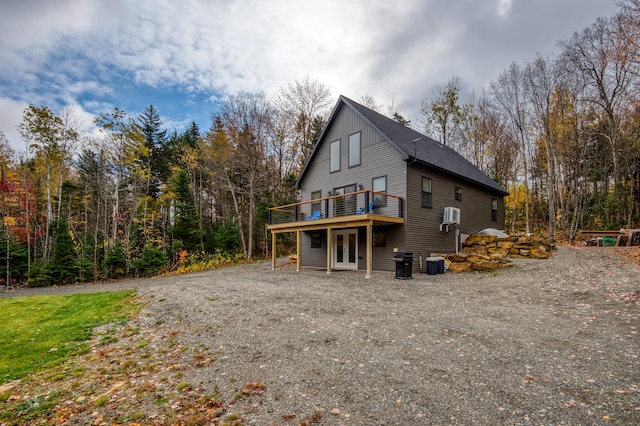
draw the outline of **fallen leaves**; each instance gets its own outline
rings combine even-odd
[[[204,347],[190,348],[180,343],[179,334],[167,324],[141,330],[135,318],[129,324],[108,332],[117,338],[105,340],[101,334],[94,336],[90,343],[91,348],[86,354],[71,359],[56,371],[43,371],[25,383],[15,382],[5,388],[12,393],[4,401],[0,401],[0,412],[4,416],[10,415],[16,425],[33,424],[36,419],[55,419],[57,425],[68,421],[77,424],[100,425],[121,424],[134,425],[139,423],[152,425],[171,424],[242,424],[242,419],[233,414],[226,414],[236,401],[205,394],[203,390],[184,380],[184,373],[187,369],[203,367],[216,362],[216,358]],[[260,398],[267,390],[262,382],[248,382],[238,393],[246,403],[252,398]],[[20,408],[32,400],[47,402],[46,409],[41,409],[43,403],[28,405],[34,409],[25,410]],[[53,372],[57,377],[54,385],[49,381]]]
[[[257,382],[250,382],[252,383],[247,383],[241,392],[244,395],[248,396],[263,395],[265,391],[265,386],[263,383]]]

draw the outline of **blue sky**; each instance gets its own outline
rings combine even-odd
[[[594,22],[598,16],[611,17],[618,11],[614,0],[370,0],[308,0],[180,0],[3,0],[0,4],[0,128],[16,150],[25,150],[16,128],[27,105],[47,105],[55,111],[71,104],[91,133],[93,115],[118,107],[135,116],[151,103],[158,109],[166,129],[181,131],[193,120],[206,131],[220,99],[244,91],[264,91],[268,96],[307,75],[329,86],[335,100],[341,94],[356,100],[369,94],[381,105],[391,104],[414,123],[418,123],[420,104],[454,76],[460,76],[467,90],[479,93],[513,62],[523,64],[539,54],[548,55],[558,52],[557,43]]]

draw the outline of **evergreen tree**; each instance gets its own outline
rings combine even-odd
[[[162,122],[158,111],[153,105],[149,105],[138,117],[138,124],[145,141],[145,146],[150,150],[151,154],[148,160],[148,164],[151,174],[146,193],[154,198],[158,198],[160,194],[160,188],[162,184],[170,175],[170,165],[166,153],[166,145],[167,139],[166,134],[166,130],[161,130]]]
[[[52,223],[52,230],[53,240],[51,257],[49,262],[45,268],[54,281],[60,284],[66,284],[74,282],[77,278],[76,269],[76,264],[77,256],[74,243],[69,232],[67,220],[61,218]]]
[[[201,247],[203,233],[200,227],[200,219],[195,204],[194,198],[189,185],[189,178],[187,173],[183,168],[177,171],[172,180],[173,185],[172,189],[175,195],[175,220],[173,228],[173,235],[176,240],[180,240],[184,249],[188,251],[192,251]]]
[[[118,241],[111,250],[106,256],[104,261],[104,265],[107,271],[107,276],[110,278],[121,278],[127,275],[127,258],[124,249],[123,245]]]
[[[185,139],[186,145],[190,147],[196,149],[198,141],[201,135],[199,129],[198,125],[194,122],[192,122],[188,129],[185,132]]]

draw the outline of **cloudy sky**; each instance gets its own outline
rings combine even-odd
[[[356,100],[370,94],[382,105],[393,104],[405,117],[418,121],[420,104],[454,76],[459,76],[468,90],[480,92],[512,62],[523,64],[538,53],[549,55],[558,52],[557,42],[592,24],[598,16],[611,17],[618,11],[614,0],[197,0],[1,0],[0,5],[0,128],[15,148],[25,150],[16,129],[26,105],[46,105],[55,111],[72,104],[90,127],[93,115],[118,107],[135,116],[151,103],[158,109],[166,128],[181,131],[193,120],[204,130],[208,128],[220,98],[244,91],[264,91],[268,96],[295,80],[311,77],[329,86],[335,99],[341,94]]]

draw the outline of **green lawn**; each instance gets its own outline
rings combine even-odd
[[[117,292],[53,296],[36,296],[0,299],[0,384],[5,383],[51,366],[69,356],[86,350],[85,342],[90,336],[92,329],[98,325],[125,319],[140,308],[133,301],[134,291],[121,291]]]

